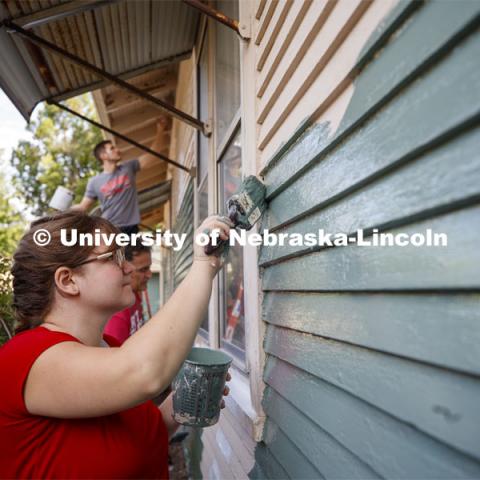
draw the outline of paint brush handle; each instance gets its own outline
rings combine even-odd
[[[206,255],[211,255],[218,251],[223,251],[224,247],[228,245],[229,241],[220,239],[220,240],[216,242],[218,244],[214,245],[212,244],[212,240],[204,247],[204,251]],[[237,216],[236,208],[229,208],[228,215],[227,215],[230,220],[233,224],[233,228],[236,228],[237,224],[236,220]]]
[[[228,245],[228,241],[226,240],[221,240],[217,242],[217,245],[212,245],[211,241],[204,247],[204,251],[206,255],[210,255],[214,254],[217,250],[221,250],[224,246]]]

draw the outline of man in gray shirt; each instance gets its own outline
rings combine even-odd
[[[80,203],[71,207],[74,209],[88,211],[97,199],[101,203],[102,216],[110,221],[126,233],[137,233],[140,220],[140,215],[136,185],[136,173],[141,169],[148,167],[158,160],[155,156],[148,154],[143,155],[136,159],[121,163],[121,154],[117,147],[109,139],[99,143],[94,150],[94,154],[98,161],[102,163],[104,171],[89,179],[84,196]],[[151,148],[155,152],[159,148],[166,125],[166,120],[162,118],[157,124],[156,136]]]

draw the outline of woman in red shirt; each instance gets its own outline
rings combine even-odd
[[[22,331],[0,349],[0,478],[168,478],[167,453],[169,436],[177,427],[172,417],[171,395],[158,409],[150,400],[167,388],[189,352],[207,307],[213,278],[222,265],[218,257],[206,257],[201,246],[194,245],[194,262],[187,276],[166,304],[150,321],[117,349],[114,341],[101,338],[104,325],[112,314],[133,303],[134,295],[130,286],[131,266],[125,262],[122,250],[116,247],[98,246],[72,247],[61,245],[61,231],[76,229],[78,233],[118,233],[117,229],[106,220],[76,212],[67,212],[35,221],[22,239],[15,254],[13,267],[14,307]],[[198,230],[219,228],[222,238],[227,238],[229,226],[218,217],[209,217]],[[49,245],[39,246],[35,242],[50,235]]]

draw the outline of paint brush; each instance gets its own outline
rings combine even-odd
[[[259,179],[252,175],[245,178],[237,192],[228,199],[226,204],[227,212],[227,216],[233,224],[234,228],[238,228],[246,230],[250,230],[260,218],[267,208],[267,204],[265,199],[266,195],[266,187]],[[221,240],[215,245],[209,244],[204,247],[204,251],[208,256],[228,244],[228,240]]]

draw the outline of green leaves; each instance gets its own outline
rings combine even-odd
[[[98,164],[92,153],[94,146],[102,140],[100,130],[80,119],[52,105],[44,105],[32,121],[28,128],[33,134],[33,141],[20,141],[12,153],[11,162],[16,171],[13,180],[14,186],[18,194],[33,211],[35,215],[40,216],[48,212],[48,204],[57,187],[61,185],[73,191],[75,195],[74,203],[79,202],[83,196],[88,178],[98,172]],[[95,117],[95,111],[90,95],[84,95],[65,101],[70,108],[90,117]]]

